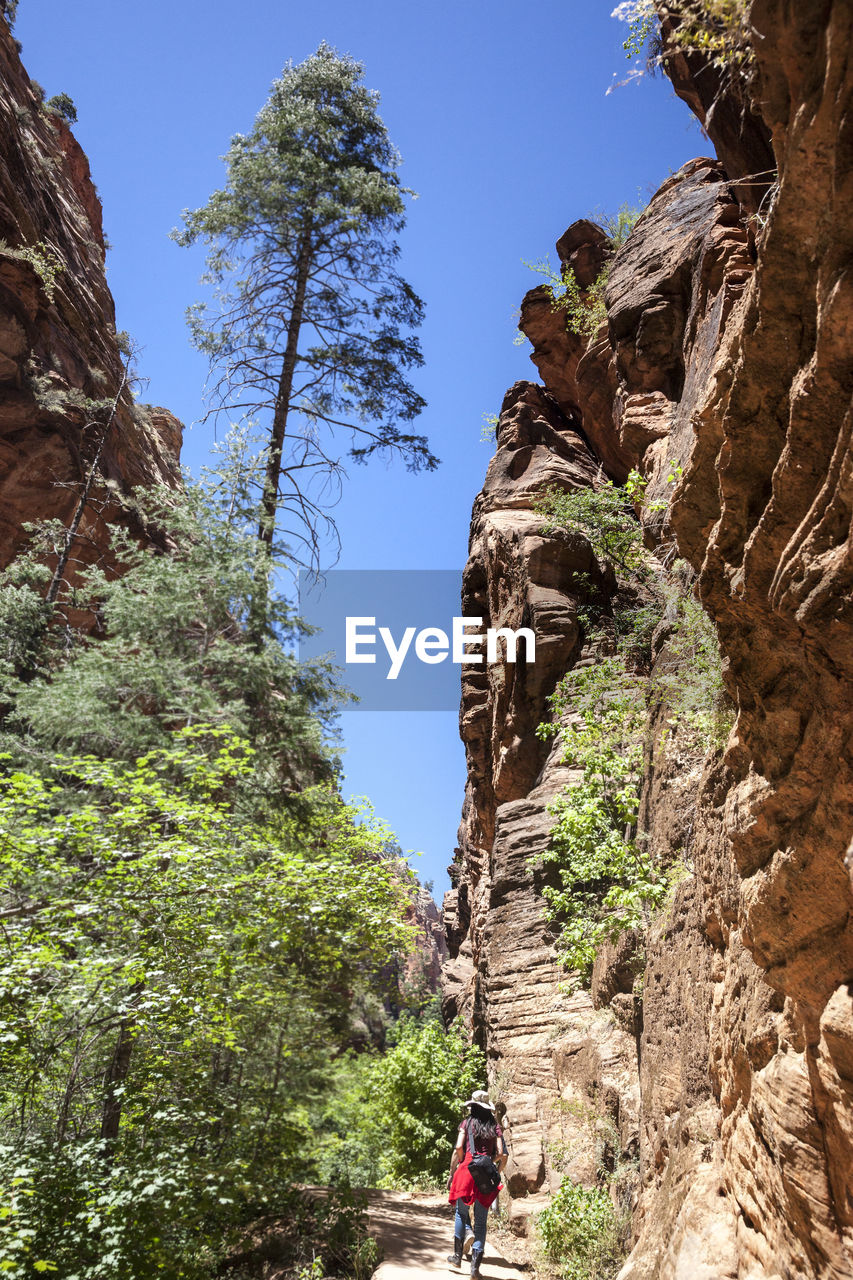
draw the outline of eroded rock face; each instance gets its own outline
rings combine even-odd
[[[90,176],[88,162],[63,118],[43,110],[24,70],[5,22],[0,18],[0,317],[0,564],[7,564],[26,539],[23,522],[57,518],[68,524],[110,410],[93,411],[87,402],[113,400],[122,384],[124,362],[116,339],[114,305],[106,282],[100,203]],[[179,482],[180,423],[166,410],[134,404],[129,390],[123,391],[101,455],[100,473],[117,491],[113,496],[101,485],[81,524],[75,555],[90,561],[105,544],[106,526],[121,514],[117,493],[135,486]]]
[[[643,516],[648,546],[667,545],[697,571],[702,602],[716,624],[737,719],[724,752],[701,761],[675,743],[650,751],[641,820],[657,855],[684,855],[690,872],[648,940],[640,1027],[619,948],[598,962],[592,994],[611,1027],[640,1031],[638,1127],[641,1189],[634,1208],[634,1246],[620,1279],[692,1277],[853,1277],[853,705],[853,452],[851,446],[853,375],[853,183],[849,139],[853,107],[850,4],[799,6],[756,0],[751,13],[758,73],[745,116],[715,104],[718,160],[695,160],[664,185],[611,265],[606,297],[608,322],[589,345],[567,331],[542,289],[527,295],[521,317],[547,390],[585,436],[598,467],[617,481],[637,465],[668,510]],[[537,757],[535,742],[514,733],[514,763],[500,770],[496,745],[508,742],[511,710],[495,676],[470,702],[469,787],[456,870],[459,903],[452,963],[467,965],[455,1004],[472,1019],[497,1073],[523,1060],[523,1168],[511,1189],[540,1193],[551,1177],[548,1157],[535,1171],[535,1120],[549,1134],[554,1102],[567,1087],[555,1068],[571,1011],[554,996],[539,885],[520,851],[547,839],[546,800],[565,779],[555,759]],[[489,556],[477,513],[467,577],[485,598],[500,581],[524,582],[523,535],[516,535],[510,572]],[[581,223],[560,242],[588,274],[607,249]],[[706,120],[710,106],[688,59],[673,68],[678,90]],[[747,180],[765,160],[770,134],[780,182],[757,202]],[[580,658],[576,619],[560,622],[570,664]],[[615,1093],[620,1114],[630,1115],[630,1065]],[[557,567],[550,590],[570,593],[572,566]],[[526,1039],[536,1005],[541,1040]]]
[[[454,887],[443,905],[451,957],[443,974],[445,1016],[464,1018],[488,1056],[492,1086],[502,1098],[511,1153],[506,1180],[512,1196],[512,1219],[521,1231],[529,1214],[544,1206],[554,1178],[549,1150],[558,1147],[572,1151],[572,1167],[582,1178],[593,1176],[599,1112],[589,1099],[593,1081],[610,1081],[601,1103],[626,1148],[637,1142],[636,1046],[633,1033],[596,1009],[586,992],[570,997],[560,993],[561,974],[543,908],[544,871],[534,861],[547,845],[551,819],[546,806],[573,777],[556,747],[536,737],[537,726],[550,717],[547,700],[563,673],[577,661],[591,660],[581,647],[577,611],[587,598],[591,581],[606,592],[616,585],[601,574],[587,539],[567,532],[543,534],[543,518],[532,507],[543,488],[575,489],[593,484],[600,468],[577,424],[543,388],[522,381],[506,394],[497,429],[497,450],[473,510],[469,560],[463,578],[462,614],[482,618],[484,627],[532,627],[537,637],[536,662],[464,668],[460,727],[468,764],[468,780],[456,861],[450,869]]]
[[[403,983],[414,987],[421,983],[432,994],[439,992],[442,966],[448,955],[445,934],[438,909],[431,893],[419,886],[413,894],[411,903],[406,912],[406,920],[416,931],[415,948],[407,960]]]

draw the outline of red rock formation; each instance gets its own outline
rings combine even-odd
[[[848,134],[853,113],[850,4],[799,6],[756,0],[751,11],[757,66],[748,112],[740,118],[725,93],[712,102],[691,58],[673,65],[677,89],[705,119],[721,161],[694,161],[666,183],[612,263],[606,295],[608,326],[588,348],[563,330],[541,289],[527,296],[521,316],[546,386],[616,479],[634,464],[650,479],[649,497],[672,499],[665,517],[652,511],[645,521],[649,546],[672,543],[697,571],[702,601],[717,625],[737,719],[724,755],[700,762],[677,746],[651,753],[642,818],[658,856],[686,850],[693,871],[648,939],[638,1077],[641,1191],[634,1212],[634,1249],[620,1277],[853,1277],[853,750],[853,604],[851,398],[853,391],[853,206]],[[449,1007],[461,1007],[488,1048],[495,1075],[527,1062],[540,1121],[566,1087],[560,1047],[566,1014],[555,998],[538,885],[524,858],[547,838],[546,800],[556,784],[531,735],[512,733],[520,787],[502,771],[506,810],[491,795],[512,713],[495,677],[462,707],[470,769],[452,920]],[[524,584],[523,550],[506,567],[485,548],[477,507],[467,577],[487,599],[504,579]],[[592,993],[618,1025],[630,1018],[619,955],[601,956]],[[758,214],[746,180],[761,163],[769,134],[780,178]],[[564,242],[580,265],[602,251],[596,235],[578,223]],[[504,545],[522,548],[530,518],[508,502],[500,534]],[[619,1116],[630,1114],[630,1072],[610,1091]],[[548,1182],[547,1159],[539,1175],[515,1180],[514,1193]],[[560,630],[571,661],[577,659],[576,629],[567,621]],[[552,591],[570,591],[571,568],[555,571]],[[523,1160],[534,1140],[535,1118],[522,1125]],[[675,489],[665,481],[671,458],[684,469]]]
[[[469,767],[457,860],[450,871],[455,887],[445,898],[444,915],[452,958],[444,969],[444,1005],[446,1017],[463,1016],[488,1054],[493,1085],[502,1097],[512,1152],[506,1178],[514,1199],[513,1216],[519,1223],[542,1204],[553,1177],[546,1154],[550,1144],[572,1144],[574,1172],[588,1179],[594,1166],[595,1124],[587,1093],[593,1082],[607,1082],[608,1107],[626,1149],[637,1143],[636,1053],[633,1034],[597,1013],[587,993],[564,997],[541,894],[543,875],[529,861],[546,846],[550,821],[546,805],[573,777],[555,749],[535,736],[537,725],[549,717],[547,699],[568,667],[590,657],[581,650],[577,611],[587,598],[591,579],[606,591],[615,585],[599,571],[587,540],[565,531],[546,536],[532,505],[544,486],[574,489],[594,484],[600,469],[577,425],[542,388],[522,382],[510,389],[504,401],[497,430],[497,449],[473,512],[469,560],[463,578],[462,614],[482,618],[484,627],[532,627],[537,635],[536,663],[465,668],[460,725]]]
[[[123,362],[116,337],[114,304],[105,279],[101,205],[90,177],[88,162],[63,118],[44,109],[24,70],[5,22],[0,18],[0,392],[0,564],[7,564],[26,539],[22,523],[56,517],[68,525],[106,418],[103,410],[93,414],[86,401],[113,400],[122,382]],[[127,391],[122,396],[100,459],[100,474],[116,491],[111,495],[102,487],[82,523],[75,554],[90,560],[105,543],[105,523],[116,519],[121,511],[119,491],[161,480],[178,484],[181,426],[167,410],[136,405]],[[39,264],[56,265],[52,281]]]
[[[414,950],[407,958],[401,986],[416,986],[422,983],[426,990],[434,995],[439,991],[442,966],[448,955],[445,933],[437,906],[429,890],[418,887],[414,892],[411,902],[406,911],[406,922],[414,926],[416,933]]]

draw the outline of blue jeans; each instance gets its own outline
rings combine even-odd
[[[483,1252],[486,1237],[488,1208],[475,1200],[472,1206],[474,1215],[474,1222],[473,1226],[474,1240],[471,1251]],[[455,1231],[455,1237],[463,1239],[471,1227],[469,1212],[469,1207],[461,1197],[456,1202]]]

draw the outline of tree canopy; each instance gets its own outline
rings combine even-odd
[[[352,988],[408,939],[403,919],[407,881],[398,860],[382,856],[390,834],[326,790],[317,791],[310,821],[279,815],[275,823],[246,821],[235,802],[241,777],[252,771],[251,749],[228,729],[199,726],[174,733],[169,744],[125,765],[87,757],[57,758],[47,778],[12,770],[0,786],[0,900],[4,942],[0,970],[0,1271],[22,1280],[44,1270],[85,1280],[207,1275],[216,1258],[208,1242],[226,1244],[233,1230],[259,1212],[281,1211],[280,1194],[310,1164],[308,1102],[321,1089],[330,1053],[346,1025]]]
[[[286,538],[308,547],[312,560],[318,557],[318,529],[334,527],[329,514],[345,470],[335,432],[346,431],[348,458],[361,463],[374,455],[399,456],[411,471],[438,465],[424,437],[407,429],[426,403],[408,381],[408,371],[423,363],[419,343],[411,331],[422,322],[423,303],[398,271],[398,235],[405,223],[404,188],[396,171],[400,161],[378,112],[378,95],[362,85],[363,66],[323,43],[306,61],[285,67],[249,134],[235,136],[226,155],[227,181],[201,208],[184,214],[184,229],[174,234],[182,245],[203,241],[209,247],[206,282],[215,287],[214,300],[189,309],[194,342],[212,359],[214,412],[236,410],[265,422],[266,459],[259,533],[269,545],[279,520]]]
[[[336,773],[332,717],[340,698],[325,662],[299,662],[294,651],[301,625],[287,602],[270,589],[264,596],[264,639],[254,644],[249,635],[259,561],[279,564],[276,546],[271,555],[257,539],[258,503],[251,490],[256,471],[237,432],[225,440],[214,466],[179,492],[161,487],[135,491],[136,524],[161,533],[161,545],[140,542],[126,530],[114,525],[106,555],[91,567],[72,563],[51,607],[41,599],[53,549],[64,541],[54,522],[34,528],[32,547],[0,575],[0,746],[27,767],[50,760],[57,749],[128,760],[167,743],[174,727],[202,722],[233,728],[254,746],[251,802],[299,805],[303,789]]]

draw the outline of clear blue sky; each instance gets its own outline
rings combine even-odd
[[[189,426],[201,413],[206,366],[188,343],[183,311],[198,295],[201,254],[177,248],[167,237],[185,207],[198,207],[223,180],[222,156],[233,133],[247,130],[286,60],[301,61],[323,40],[365,62],[365,82],[382,93],[382,115],[404,159],[403,178],[418,192],[403,239],[402,272],[428,304],[422,339],[426,362],[416,384],[429,403],[419,422],[444,465],[433,475],[411,477],[397,467],[355,468],[336,515],[344,544],[340,568],[458,569],[465,561],[471,503],[481,484],[490,450],[479,441],[482,414],[497,411],[505,389],[518,378],[536,377],[525,348],[513,346],[514,312],[533,279],[522,263],[552,253],[555,240],[573,219],[638,201],[693,155],[707,154],[709,145],[666,81],[645,81],[605,93],[615,74],[625,74],[624,26],[609,17],[614,0],[439,0],[419,5],[390,0],[246,0],[148,0],[144,5],[98,0],[21,0],[16,31],[28,71],[50,94],[70,92],[79,112],[76,134],[87,153],[104,204],[109,276],[119,321],[141,345],[140,368],[150,383],[142,398],[167,406]],[[367,794],[407,848],[424,852],[414,863],[422,879],[434,879],[439,897],[455,842],[465,777],[455,713],[356,712],[343,717],[348,792]],[[210,428],[197,426],[186,433],[184,460],[197,471],[211,443]]]

